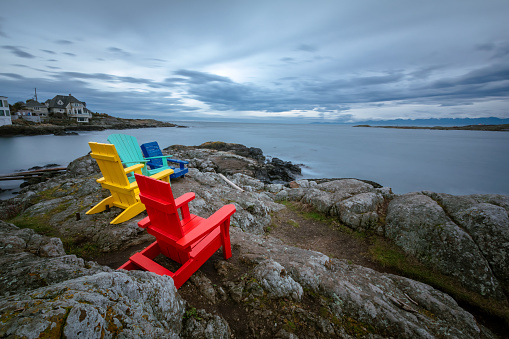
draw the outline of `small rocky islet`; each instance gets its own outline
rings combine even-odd
[[[116,208],[99,214],[85,215],[87,210],[109,194],[95,181],[102,175],[94,160],[87,154],[68,165],[66,173],[23,188],[16,197],[0,202],[0,285],[3,293],[0,299],[0,334],[4,337],[92,337],[277,338],[316,338],[339,337],[401,338],[418,337],[494,338],[505,335],[509,321],[509,216],[509,196],[489,194],[458,196],[425,191],[396,195],[390,189],[369,181],[354,179],[297,180],[300,167],[279,159],[267,159],[260,149],[212,141],[199,146],[174,145],[163,151],[190,163],[187,177],[171,180],[175,197],[190,191],[195,192],[197,198],[190,203],[191,213],[206,217],[225,204],[234,203],[237,209],[231,220],[232,258],[223,261],[220,250],[177,291],[170,278],[148,272],[115,270],[131,255],[153,241],[153,237],[137,226],[144,214],[118,225],[108,224],[120,211]],[[335,242],[332,235],[341,234],[366,245],[365,261],[336,255],[333,248],[347,245]],[[289,244],[281,232],[305,237]],[[243,191],[225,183],[222,174]],[[157,258],[161,265],[170,265],[165,258]],[[326,231],[317,231],[320,224]]]

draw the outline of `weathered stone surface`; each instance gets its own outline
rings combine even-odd
[[[291,276],[287,273],[283,266],[272,260],[265,260],[258,264],[254,270],[254,275],[258,280],[263,288],[267,291],[269,296],[278,298],[283,297],[288,297],[296,300],[300,300],[303,294],[303,290],[301,285],[293,280]]]
[[[224,339],[227,339],[231,337],[231,332],[227,322],[221,317],[217,315],[212,315],[207,313],[202,309],[196,310],[196,315],[191,316],[185,321],[183,335],[188,338]]]
[[[340,219],[343,223],[356,230],[363,231],[369,229],[378,230],[379,215],[376,212],[378,208],[384,201],[382,194],[373,192],[368,192],[366,193],[361,193],[336,203],[336,208],[334,209],[339,215]]]
[[[287,276],[304,288],[324,296],[323,300],[327,311],[332,313],[338,323],[346,324],[351,318],[372,331],[366,335],[386,337],[405,337],[428,338],[445,336],[467,338],[479,338],[481,331],[472,315],[461,309],[451,297],[426,285],[409,279],[387,274],[382,274],[370,269],[355,265],[349,265],[346,260],[332,259],[320,253],[287,246],[269,237],[265,238],[247,234],[234,228],[231,233],[232,243],[238,245],[243,260],[256,264],[254,271],[259,281],[270,280],[275,271],[285,270]],[[256,267],[273,266],[275,262],[282,266],[283,269],[267,270]],[[267,294],[274,289],[272,284],[260,283]],[[332,330],[337,335],[346,335],[338,328],[336,333]],[[304,317],[315,319],[319,322],[318,317],[310,315]],[[322,320],[322,325],[327,329],[327,323]]]
[[[100,272],[111,272],[111,268],[100,266],[93,262],[87,262],[73,255],[66,255],[60,239],[42,236],[29,229],[21,229],[11,224],[0,221],[0,291],[4,294],[20,293],[29,290],[61,282],[68,279],[94,274]]]
[[[437,201],[458,225],[468,233],[479,248],[483,255],[489,263],[497,279],[507,286],[509,285],[509,197],[500,195],[480,195],[458,196],[425,192],[429,196]]]
[[[218,142],[208,142],[198,146],[187,146],[177,145],[166,148],[165,151],[169,151],[177,158],[189,161],[189,167],[193,167],[198,169],[203,172],[215,172],[227,175],[233,175],[239,173],[253,177],[265,183],[275,183],[282,184],[293,180],[302,173],[299,166],[276,158],[266,160],[261,150],[257,148],[249,148],[243,145]]]
[[[488,262],[470,235],[452,221],[440,206],[431,198],[421,193],[410,193],[395,198],[389,205],[386,221],[385,234],[388,238],[393,239],[397,245],[426,263],[436,268],[446,275],[450,275],[456,278],[466,286],[484,296],[500,299],[506,299],[500,285],[493,273]]]
[[[238,173],[237,173],[232,176],[232,182],[245,189],[247,189],[251,191],[256,191],[263,190],[264,188],[264,184],[260,181],[253,178],[244,174]]]
[[[116,271],[99,273],[89,276],[85,276],[34,290],[24,294],[17,294],[0,298],[0,312],[2,316],[0,323],[0,332],[2,336],[9,336],[33,338],[39,338],[45,335],[52,337],[103,338],[116,337],[177,338],[182,328],[182,319],[185,309],[184,302],[177,294],[172,279],[166,276],[158,276],[152,273],[138,271],[124,272]]]
[[[99,174],[100,172],[99,166],[98,166],[96,161],[88,155],[86,155],[75,160],[70,163],[67,168],[66,175],[73,177],[86,177],[95,174]]]

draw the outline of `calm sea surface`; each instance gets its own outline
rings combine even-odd
[[[175,144],[196,145],[209,141],[220,141],[243,144],[247,146],[261,148],[266,156],[278,157],[283,160],[305,165],[302,178],[355,178],[371,180],[392,188],[398,194],[423,190],[456,194],[492,193],[509,194],[509,132],[411,130],[374,128],[359,128],[341,125],[302,125],[200,122],[176,122],[191,128],[160,128],[82,132],[76,136],[48,136],[0,137],[0,175],[39,166],[54,163],[65,166],[71,161],[89,152],[88,141],[105,142],[110,133],[123,133],[135,136],[140,144],[157,140],[162,148]],[[20,181],[0,182],[0,188],[19,187]]]

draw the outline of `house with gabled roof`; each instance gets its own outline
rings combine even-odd
[[[86,109],[86,103],[80,101],[70,94],[68,96],[58,95],[51,99],[46,102],[50,115],[65,117],[69,119],[76,119],[77,122],[88,122],[92,117],[92,115],[88,109]]]
[[[44,104],[38,102],[38,101],[30,99],[26,103],[23,107],[22,112],[26,114],[21,114],[24,116],[39,116],[41,121],[42,120],[46,120],[48,116],[48,107]]]

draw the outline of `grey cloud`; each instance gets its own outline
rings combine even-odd
[[[130,57],[131,55],[131,54],[127,52],[120,48],[115,47],[111,47],[107,49],[107,50],[112,53],[123,57]]]
[[[3,76],[14,79],[18,79],[19,80],[24,79],[24,77],[18,74],[12,73],[0,73],[1,76]]]
[[[19,57],[26,58],[35,58],[35,56],[22,50],[20,47],[14,46],[2,46],[3,48],[11,51],[11,52]]]
[[[68,40],[56,40],[55,43],[62,45],[69,45],[73,44],[73,42]]]
[[[64,52],[61,54],[69,55],[67,56],[75,57],[76,55],[76,54],[68,52]]]
[[[50,50],[42,49],[44,50],[40,50],[48,54],[50,54],[54,55],[57,53],[55,52]]]
[[[213,82],[233,82],[229,78],[209,73],[182,69],[174,72],[174,74],[187,78],[187,81],[194,84],[203,84]]]
[[[136,84],[146,84],[151,85],[155,83],[152,80],[143,78],[128,77],[118,76],[102,73],[92,73],[70,72],[60,72],[54,74],[54,77],[60,79],[88,79],[101,80],[111,82],[120,82]]]
[[[310,52],[314,52],[318,51],[318,47],[314,46],[315,45],[305,44],[299,44],[301,45],[297,46],[296,50],[301,51]]]
[[[506,82],[509,78],[509,64],[496,64],[494,65],[490,65],[470,72],[462,76],[454,78],[447,79],[443,79],[435,82],[431,84],[432,87],[439,88],[450,88],[465,85],[478,85],[490,83],[502,82]]]
[[[491,52],[493,53],[493,58],[503,58],[509,55],[509,41],[503,41],[505,42],[501,42],[493,43],[493,42],[481,44],[476,45],[475,48],[477,50]]]
[[[295,59],[291,57],[283,57],[285,58],[281,58],[280,61],[287,63],[291,63],[295,62]]]
[[[6,74],[0,73],[0,88],[9,88],[9,97],[13,98],[13,102],[18,101],[24,101],[32,95],[33,91],[33,87],[37,87],[39,96],[43,101],[53,97],[58,94],[63,94],[72,93],[76,97],[87,102],[87,107],[94,112],[104,112],[119,116],[133,115],[135,117],[139,117],[141,113],[138,107],[143,107],[145,112],[149,113],[166,114],[170,116],[175,113],[176,118],[181,118],[181,113],[186,112],[196,112],[198,108],[184,105],[180,99],[176,98],[166,98],[162,99],[163,96],[171,96],[171,93],[152,92],[150,91],[142,93],[127,90],[127,91],[111,93],[105,90],[97,90],[89,87],[88,83],[77,78],[72,80],[61,78],[51,80],[39,78],[24,78],[16,74]]]

